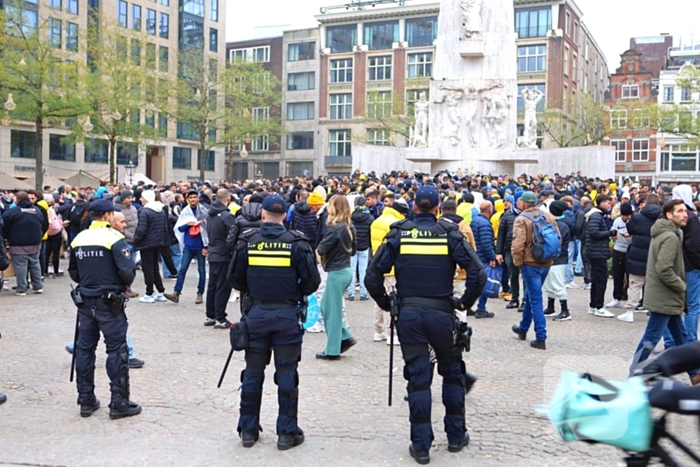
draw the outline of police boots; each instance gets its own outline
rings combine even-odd
[[[81,417],[85,418],[89,417],[96,411],[100,408],[100,402],[95,396],[93,392],[89,394],[80,394],[78,398],[77,402],[80,406],[80,413]]]
[[[110,419],[118,419],[137,415],[141,413],[142,407],[138,404],[134,402],[128,400],[122,399],[118,399],[113,397],[111,403],[109,404],[110,410],[109,415]]]
[[[278,438],[278,444],[277,442],[278,449],[283,451],[288,450],[303,443],[305,439],[303,430],[297,426],[294,433],[288,434],[280,434]]]

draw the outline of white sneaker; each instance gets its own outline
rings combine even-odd
[[[617,319],[623,322],[629,323],[633,323],[634,321],[634,312],[633,310],[629,310],[624,313],[624,314],[617,316]]]
[[[400,345],[400,343],[397,335],[394,335],[393,344],[396,345]],[[387,345],[391,345],[391,334],[389,334],[386,339],[386,341]]]
[[[596,310],[595,308],[589,307],[588,308],[588,314],[590,315],[594,315]]]
[[[606,306],[608,308],[621,308],[621,303],[619,300],[615,299],[614,299],[604,306]]]
[[[382,342],[386,340],[387,339],[387,335],[384,333],[375,333],[373,338],[374,342]]]
[[[139,302],[142,303],[155,303],[155,296],[153,295],[145,295],[139,299]]]
[[[602,309],[596,309],[594,313],[595,317],[611,318],[615,317],[615,315],[604,308],[600,308]]]
[[[580,286],[578,285],[573,281],[566,284],[565,287],[569,289],[573,289],[580,288]]]
[[[164,296],[162,293],[159,293],[155,295],[154,300],[156,302],[166,302],[168,301]]]
[[[324,328],[323,324],[318,321],[314,324],[314,325],[307,329],[306,330],[307,332],[314,333],[318,333],[325,332],[325,328]]]

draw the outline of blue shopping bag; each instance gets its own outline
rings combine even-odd
[[[304,329],[307,329],[314,325],[318,321],[320,313],[320,308],[315,294],[308,295],[308,301],[306,322],[303,325]]]
[[[482,296],[489,298],[499,298],[500,293],[503,270],[501,266],[491,267],[488,263],[484,267],[487,274],[487,281],[482,293]]]

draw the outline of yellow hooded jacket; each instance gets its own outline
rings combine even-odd
[[[496,212],[492,216],[490,220],[491,222],[494,233],[494,239],[498,238],[498,232],[500,220],[504,212],[504,201],[498,198],[495,202],[495,208]]]
[[[377,219],[373,221],[370,227],[371,241],[373,256],[382,244],[392,225],[397,222],[402,220],[406,217],[394,209],[390,207],[385,206],[381,214]],[[394,276],[394,268],[384,276]]]

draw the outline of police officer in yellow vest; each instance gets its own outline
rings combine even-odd
[[[136,269],[130,248],[122,234],[110,227],[115,208],[109,200],[99,199],[90,204],[92,220],[90,228],[79,233],[71,244],[69,271],[71,279],[78,283],[80,299],[74,299],[78,308],[79,322],[78,338],[75,349],[78,400],[81,416],[88,417],[101,406],[94,393],[95,351],[102,331],[107,353],[106,370],[110,380],[111,399],[109,417],[115,419],[136,415],[141,412],[141,406],[130,401],[129,370],[129,352],[126,339],[128,325],[125,313],[125,291],[135,278]]]
[[[241,308],[248,331],[248,347],[245,354],[246,367],[243,373],[238,431],[244,447],[252,447],[258,439],[261,429],[259,420],[265,369],[269,362],[274,348],[276,370],[274,380],[278,387],[279,410],[276,429],[278,436],[278,449],[285,450],[295,447],[304,441],[304,434],[297,424],[298,386],[299,381],[297,367],[301,357],[301,350],[304,332],[302,326],[303,298],[315,292],[321,283],[314,253],[306,238],[300,233],[286,230],[283,223],[286,213],[286,203],[279,194],[267,195],[262,204],[262,227],[241,233],[231,263],[229,274],[230,285],[242,293]]]
[[[454,316],[455,307],[464,310],[469,309],[480,295],[486,280],[483,267],[456,224],[446,219],[436,220],[440,202],[439,192],[434,186],[426,185],[417,190],[414,206],[414,220],[404,220],[393,224],[382,245],[369,266],[365,281],[367,289],[372,297],[382,309],[389,311],[391,307],[390,297],[384,287],[384,275],[395,266],[399,313],[397,323],[398,335],[405,364],[404,377],[408,382],[407,387],[411,427],[410,455],[421,465],[429,462],[429,450],[434,439],[431,423],[431,385],[433,374],[428,344],[433,347],[437,357],[438,373],[443,377],[442,400],[446,410],[444,420],[449,452],[458,452],[469,443],[469,436],[465,423],[465,395],[474,380],[467,373],[462,357],[462,348],[456,343],[454,330],[461,328]],[[453,298],[453,280],[457,264],[467,272],[466,291],[460,299]]]

